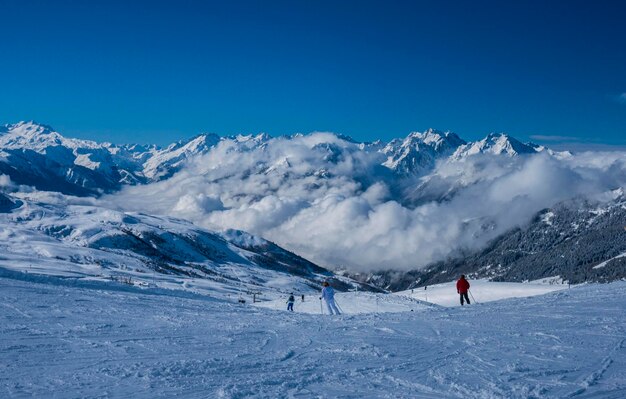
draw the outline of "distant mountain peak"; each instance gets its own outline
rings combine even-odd
[[[467,143],[454,133],[448,131],[444,132],[433,128],[430,128],[423,132],[412,132],[404,139],[404,143],[421,143],[436,147],[443,146],[454,147]]]
[[[448,156],[460,146],[467,143],[454,133],[448,132],[442,132],[438,130],[430,128],[424,132],[412,132],[403,140],[397,139],[390,142],[381,151],[389,157],[384,165],[393,170],[406,175],[420,173],[433,167],[435,163],[436,159]]]
[[[56,146],[61,145],[64,140],[63,136],[56,132],[52,127],[32,121],[22,121],[15,124],[11,124],[5,125],[5,130],[0,137],[0,146],[6,148],[15,148],[24,147],[38,150],[50,146]]]
[[[30,121],[21,121],[17,123],[13,124],[9,124],[5,125],[7,131],[25,132],[31,134],[47,134],[54,133],[54,130],[51,126],[38,123],[38,122],[32,120]]]
[[[239,134],[237,135],[232,137],[235,141],[240,142],[247,142],[251,141],[256,142],[265,142],[271,139],[273,137],[272,136],[266,133],[260,133],[255,135],[253,134],[247,134],[249,135]]]
[[[513,137],[505,133],[494,133],[492,132],[483,139],[478,141],[466,144],[459,147],[452,156],[453,159],[460,159],[469,156],[479,154],[489,154],[515,156],[521,154],[527,154],[536,153],[537,149],[532,146],[524,144]]]

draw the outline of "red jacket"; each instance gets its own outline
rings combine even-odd
[[[463,293],[467,293],[470,287],[470,285],[468,281],[466,279],[462,278],[458,280],[456,286],[458,293],[463,294]]]

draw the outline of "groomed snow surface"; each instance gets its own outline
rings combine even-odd
[[[219,300],[183,292],[45,277],[13,273],[0,278],[0,397],[76,398],[83,397],[156,398],[162,397],[227,398],[616,398],[626,398],[626,282],[574,287],[538,296],[481,303],[489,286],[483,282],[472,285],[478,305],[446,307],[399,295],[341,294],[336,298],[344,309],[362,313],[336,316],[284,311],[286,298],[280,301],[281,311]],[[309,296],[303,304],[296,302],[296,309],[312,306],[319,311],[319,299]],[[429,287],[429,299],[436,297],[436,287]]]
[[[377,294],[365,292],[338,293],[335,298],[343,313],[349,314],[401,312],[422,310],[437,305],[448,307],[460,306],[460,299],[455,287],[456,282],[451,282],[391,294]],[[540,281],[522,284],[518,283],[492,282],[485,280],[471,281],[470,300],[479,304],[509,298],[522,298],[567,289],[568,285],[563,283],[559,277],[545,279]],[[306,296],[304,301],[295,293],[296,300],[294,308],[297,312],[304,313],[323,314],[327,313],[325,304],[320,304],[320,296]],[[257,306],[280,310],[286,307],[286,296],[281,299],[258,303]]]

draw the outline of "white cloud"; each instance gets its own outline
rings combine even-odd
[[[11,181],[10,176],[4,174],[0,174],[0,188],[9,188],[13,187],[13,183]]]
[[[124,209],[183,217],[208,228],[236,228],[260,235],[317,263],[332,268],[344,267],[353,270],[368,271],[382,269],[412,269],[446,257],[461,249],[475,249],[510,228],[527,222],[537,211],[574,196],[593,196],[614,188],[626,186],[626,152],[586,153],[559,160],[545,153],[519,157],[475,156],[460,161],[439,163],[433,173],[416,181],[398,181],[380,164],[384,161],[379,153],[362,151],[359,147],[329,134],[319,133],[290,139],[276,137],[258,148],[225,140],[207,154],[190,162],[186,168],[168,180],[145,186],[131,187],[102,200]],[[433,198],[446,198],[435,202]]]

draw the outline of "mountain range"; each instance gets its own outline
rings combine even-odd
[[[32,186],[40,190],[55,191],[78,196],[90,196],[114,192],[125,185],[145,184],[167,179],[177,172],[187,160],[206,153],[222,142],[228,141],[236,145],[236,151],[244,151],[261,146],[272,138],[267,134],[223,137],[212,134],[204,134],[163,147],[151,145],[99,143],[94,141],[66,138],[49,126],[30,121],[0,126],[0,173],[8,175],[14,183]],[[371,152],[380,156],[381,164],[397,175],[412,176],[423,174],[432,169],[438,160],[449,157],[457,160],[476,153],[501,154],[509,156],[538,152],[544,149],[531,143],[525,144],[505,134],[491,134],[481,141],[468,143],[453,133],[430,129],[423,133],[415,132],[402,139],[395,139],[385,145],[379,143],[355,143],[363,152]],[[343,149],[331,143],[326,143],[317,147],[327,153],[324,161],[334,162],[341,156]],[[334,139],[347,142],[354,142],[349,138],[333,134]]]
[[[335,278],[343,289],[356,285],[348,277],[361,281],[363,289],[402,289],[450,280],[462,272],[476,278],[522,281],[557,275],[569,281],[607,281],[624,277],[624,190],[626,186],[625,155],[579,155],[521,142],[506,134],[490,134],[480,141],[468,142],[455,134],[431,129],[387,142],[358,142],[346,136],[329,133],[272,137],[266,134],[222,137],[207,133],[166,146],[104,143],[67,138],[50,127],[30,121],[0,127],[0,211],[15,232],[29,229],[67,247],[113,252],[120,250],[143,265],[137,270],[156,270],[170,275],[203,276],[216,275],[221,255],[243,268],[253,267],[305,279],[311,288],[326,278]],[[263,245],[238,245],[231,232]],[[70,263],[85,264],[84,257],[69,257]],[[73,219],[89,224],[72,228]],[[45,215],[37,224],[35,214]],[[266,286],[275,276],[259,283]],[[338,276],[326,269],[341,271]]]

